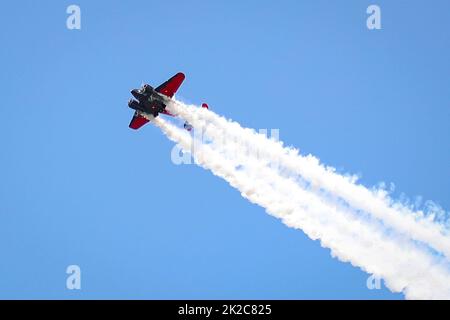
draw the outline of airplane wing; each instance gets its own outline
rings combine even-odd
[[[185,75],[182,73],[177,73],[177,74],[165,82],[155,89],[158,92],[165,95],[166,96],[172,98],[173,96],[181,85],[185,78]]]
[[[135,112],[131,121],[129,125],[129,127],[136,130],[143,126],[144,125],[149,121],[148,119],[140,115],[136,112]]]

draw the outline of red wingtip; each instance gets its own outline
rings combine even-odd
[[[209,108],[208,104],[204,103],[202,103],[201,107],[204,108],[209,109]]]

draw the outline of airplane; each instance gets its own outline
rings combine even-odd
[[[155,89],[147,84],[143,84],[141,88],[131,90],[131,93],[135,99],[129,99],[128,106],[135,111],[133,117],[129,125],[130,128],[136,130],[161,114],[169,115],[174,117],[175,115],[171,114],[166,108],[167,105],[171,100],[181,85],[185,78],[183,73],[179,72],[171,78],[159,86]],[[186,121],[184,124],[184,128],[189,131],[192,131],[192,126]],[[208,109],[210,107],[204,102],[201,107]]]

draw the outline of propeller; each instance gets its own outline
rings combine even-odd
[[[141,87],[140,85],[141,91],[142,92],[144,92],[144,87],[145,85],[144,81],[141,81]]]

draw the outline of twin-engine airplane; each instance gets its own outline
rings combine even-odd
[[[138,129],[154,118],[155,118],[161,113],[171,116],[175,116],[165,109],[167,105],[181,85],[185,78],[184,73],[177,73],[177,74],[165,82],[155,89],[146,83],[139,89],[133,89],[131,92],[135,99],[129,99],[128,106],[136,111],[129,125],[130,128],[134,129]],[[184,128],[190,131],[193,127],[187,122],[184,123]],[[203,102],[202,107],[205,108],[209,108],[207,104]]]

